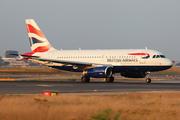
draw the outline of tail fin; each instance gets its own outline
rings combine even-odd
[[[50,44],[46,38],[43,34],[40,29],[37,25],[33,19],[26,19],[26,23],[28,34],[31,47],[31,49],[33,53],[38,52],[45,52],[49,50],[54,50],[54,49]]]

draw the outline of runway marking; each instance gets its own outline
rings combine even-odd
[[[37,86],[48,87],[53,87],[53,85],[35,85]]]
[[[12,79],[0,78],[0,81],[14,81],[14,79]]]
[[[61,86],[74,86],[72,85],[16,85],[20,87],[25,86],[37,86],[44,87],[48,87]]]

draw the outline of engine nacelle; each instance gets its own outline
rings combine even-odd
[[[112,67],[93,67],[95,68],[91,68],[85,71],[83,71],[83,75],[84,74],[90,77],[99,78],[103,78],[110,77],[112,74]]]
[[[146,73],[144,72],[122,72],[121,75],[122,76],[130,78],[142,78],[146,77]]]

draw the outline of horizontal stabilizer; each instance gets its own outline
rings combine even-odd
[[[16,54],[6,53],[8,55],[20,56],[28,58],[39,58],[39,56],[33,56],[20,54]]]

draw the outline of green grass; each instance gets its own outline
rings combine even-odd
[[[112,110],[109,108],[106,109],[102,111],[98,111],[100,112],[96,115],[91,117],[92,119],[99,120],[111,120],[110,114],[111,116]],[[120,116],[122,111],[120,111],[115,115],[113,120],[118,120],[118,119]]]

